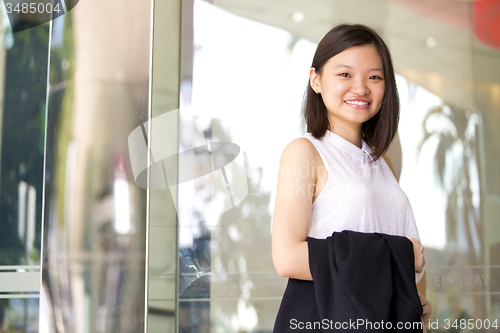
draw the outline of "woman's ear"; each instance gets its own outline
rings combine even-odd
[[[310,83],[311,87],[316,93],[317,94],[321,92],[320,90],[319,81],[319,76],[316,72],[316,70],[313,66],[310,70],[309,74],[310,76]]]

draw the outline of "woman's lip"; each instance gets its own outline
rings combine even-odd
[[[365,102],[371,104],[371,100],[367,99],[359,98],[354,98],[352,99],[348,99],[343,101],[345,102],[352,101]]]
[[[367,108],[372,104],[369,101],[365,100],[358,99],[354,99],[352,100],[345,100],[344,103],[354,108]],[[360,102],[364,102],[368,104],[362,104],[348,103],[349,101],[353,102],[355,101]]]

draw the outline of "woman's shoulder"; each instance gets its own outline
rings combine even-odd
[[[309,157],[314,155],[316,149],[313,143],[306,136],[296,138],[290,142],[286,145],[283,151],[283,155],[289,156],[305,157]]]
[[[307,165],[313,161],[317,161],[318,157],[317,151],[314,145],[311,141],[304,137],[298,137],[293,140],[286,145],[282,153],[281,157],[280,166],[298,166]]]
[[[310,133],[306,133],[302,136],[296,138],[289,142],[285,148],[286,149],[290,149],[294,150],[296,149],[307,150],[312,152],[317,151],[315,147],[319,141],[321,141],[322,140],[315,137]]]

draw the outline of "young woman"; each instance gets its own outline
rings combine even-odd
[[[288,144],[283,151],[280,162],[278,186],[273,222],[272,241],[272,251],[274,266],[280,276],[304,280],[312,280],[309,267],[307,237],[326,239],[335,231],[350,230],[364,232],[377,232],[408,237],[414,246],[417,287],[423,308],[422,320],[427,325],[432,309],[425,297],[425,279],[423,250],[409,201],[397,182],[391,163],[385,154],[397,131],[399,118],[399,102],[391,58],[387,46],[378,34],[366,26],[342,24],[330,30],[319,43],[310,70],[310,78],[306,93],[304,115],[308,133]]]

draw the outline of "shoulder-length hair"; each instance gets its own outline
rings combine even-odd
[[[373,117],[362,124],[361,136],[372,149],[371,157],[376,161],[385,154],[397,131],[399,119],[399,99],[391,57],[388,48],[383,40],[372,28],[359,24],[341,24],[330,30],[319,43],[314,56],[311,67],[315,68],[316,73],[321,74],[324,65],[330,58],[351,47],[370,44],[375,46],[382,59],[384,72],[385,92],[381,110]],[[318,139],[323,137],[327,130],[331,130],[327,111],[321,95],[314,92],[309,81],[304,98],[304,118],[308,132]]]

